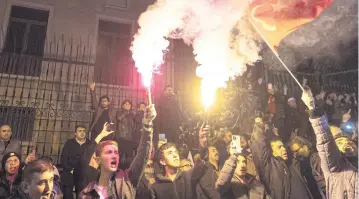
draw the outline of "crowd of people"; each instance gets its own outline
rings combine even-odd
[[[278,93],[272,86],[268,86],[265,111],[252,122],[252,132],[236,132],[230,128],[214,129],[208,124],[203,124],[198,133],[198,150],[190,150],[187,146],[178,144],[178,131],[183,116],[174,96],[173,88],[167,85],[164,91],[164,96],[156,105],[140,103],[136,112],[132,112],[132,103],[128,100],[123,101],[120,111],[111,106],[111,102],[109,96],[102,96],[98,103],[94,83],[90,87],[94,112],[94,120],[89,129],[81,125],[76,126],[74,130],[74,138],[67,141],[62,149],[60,169],[55,166],[50,157],[38,157],[34,150],[22,161],[19,141],[13,138],[11,126],[5,124],[0,126],[0,157],[1,161],[0,186],[0,198],[23,199],[51,199],[58,198],[71,199],[75,198],[84,199],[98,198],[103,199],[196,199],[358,199],[357,101],[355,94],[339,94],[322,92],[314,96],[309,88],[301,94],[301,99],[288,95],[288,89],[284,87],[284,93]],[[131,140],[137,142],[137,149],[128,168],[121,168],[119,140]],[[216,131],[217,138],[213,140],[211,131]]]

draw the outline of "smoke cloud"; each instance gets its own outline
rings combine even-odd
[[[163,57],[166,52],[169,45],[168,39],[182,39],[188,45],[192,45],[195,58],[199,65],[196,71],[197,75],[202,78],[202,86],[214,89],[225,86],[226,81],[243,73],[246,69],[246,65],[250,65],[260,59],[259,53],[260,49],[257,39],[246,17],[246,10],[251,0],[157,0],[154,5],[149,6],[146,12],[142,13],[138,21],[140,28],[134,38],[131,49],[133,54],[133,58],[140,73],[154,72],[158,71],[158,66],[163,63]]]

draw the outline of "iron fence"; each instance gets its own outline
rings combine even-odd
[[[96,96],[108,95],[113,106],[118,109],[123,100],[130,99],[135,107],[140,102],[146,101],[146,92],[142,85],[140,77],[131,60],[127,58],[123,60],[117,60],[121,65],[123,71],[111,71],[111,68],[101,66],[102,63],[95,62],[94,54],[90,43],[84,44],[67,41],[62,36],[58,38],[54,37],[50,41],[46,41],[43,56],[36,56],[11,52],[0,52],[0,124],[9,124],[12,128],[14,137],[21,140],[22,150],[22,156],[25,157],[34,148],[39,156],[51,156],[55,162],[59,163],[62,148],[67,139],[73,138],[76,125],[80,124],[89,127],[92,121],[93,113],[88,85],[96,80]],[[166,63],[162,66],[163,70],[161,77],[154,76],[155,83],[153,88],[154,100],[156,102],[164,86],[173,83],[170,55],[169,54]],[[126,84],[122,85],[118,79],[126,75]],[[112,75],[98,77],[99,72]]]
[[[64,36],[48,38],[43,45],[44,49],[41,56],[6,51],[0,52],[0,123],[10,125],[16,138],[21,140],[23,158],[34,148],[40,156],[51,156],[55,162],[59,162],[62,148],[66,140],[73,137],[76,125],[81,124],[89,127],[92,121],[93,113],[88,85],[96,80],[96,96],[108,95],[114,108],[119,108],[122,101],[129,98],[134,105],[146,100],[146,93],[141,83],[141,79],[135,68],[132,60],[127,57],[119,56],[120,60],[115,60],[111,57],[104,62],[100,62],[105,58],[99,56],[99,52],[92,49],[92,42],[84,42],[80,39],[76,42],[72,39],[66,40]],[[154,103],[161,96],[164,86],[170,84],[176,88],[177,95],[183,110],[190,110],[199,105],[199,80],[195,75],[195,69],[196,63],[192,54],[192,49],[178,41],[173,41],[170,46],[170,50],[166,57],[165,63],[161,68],[161,75],[155,75],[153,85]],[[296,73],[299,80],[305,77],[312,88],[335,88],[342,91],[346,89],[351,92],[357,92],[357,71],[351,71],[348,79],[345,73],[323,75]],[[266,79],[283,92],[284,83],[292,93],[301,93],[299,88],[287,72],[266,71]],[[103,67],[104,63],[116,67],[120,65],[121,70],[114,70],[110,67]],[[111,47],[105,51],[111,52]]]
[[[340,93],[353,93],[357,94],[358,92],[358,70],[356,69],[357,70],[352,70],[341,72],[325,74],[321,76],[322,85],[324,90]]]

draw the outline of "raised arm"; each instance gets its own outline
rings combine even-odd
[[[157,114],[154,105],[149,105],[146,109],[142,122],[143,124],[142,133],[136,156],[134,158],[129,168],[126,172],[132,184],[136,187],[142,177],[144,168],[146,164],[149,157],[149,153],[151,146],[152,148],[153,126],[152,121],[154,120]]]
[[[252,137],[252,142],[251,149],[253,156],[253,161],[259,171],[259,172],[263,171],[263,167],[264,167],[269,163],[270,163],[272,157],[271,153],[271,149],[269,145],[269,140],[268,136],[265,131],[264,124],[261,119],[257,118],[254,127]]]
[[[216,190],[221,194],[223,194],[228,191],[229,187],[230,188],[232,177],[233,179],[234,172],[236,168],[237,164],[237,162],[238,154],[234,154],[230,156],[228,160],[226,160],[221,170],[215,185]]]
[[[89,85],[91,97],[91,101],[92,107],[94,110],[97,110],[99,105],[99,101],[98,103],[95,90],[95,82],[94,82]]]
[[[306,104],[310,111],[310,121],[314,130],[316,137],[316,144],[318,152],[321,162],[321,167],[323,171],[324,176],[326,176],[330,173],[340,171],[344,162],[342,158],[339,150],[336,145],[333,137],[330,131],[327,119],[324,114],[324,111],[320,107],[316,108],[314,103],[314,99],[310,90],[303,92],[302,99],[305,104]]]

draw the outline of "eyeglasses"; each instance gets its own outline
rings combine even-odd
[[[192,167],[192,165],[190,164],[186,164],[184,165],[183,165],[179,168]]]
[[[298,149],[294,150],[291,151],[294,153],[298,153],[300,149],[301,149],[305,146],[303,145],[301,145]]]

